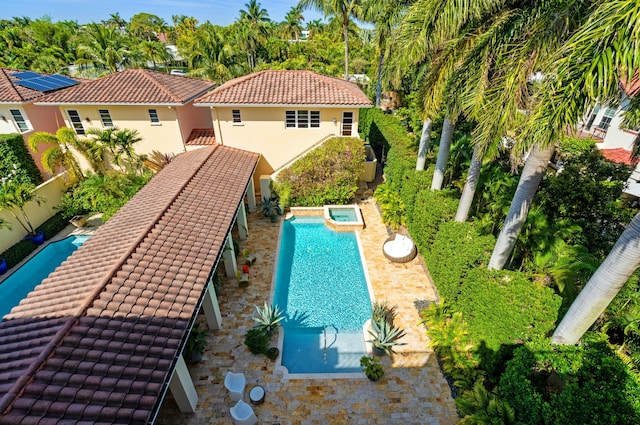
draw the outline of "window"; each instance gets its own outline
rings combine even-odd
[[[160,123],[160,121],[156,109],[150,109],[148,110],[151,123]]]
[[[286,128],[320,128],[320,111],[297,110],[297,111],[290,110],[286,112],[286,118],[285,122]]]
[[[342,128],[341,135],[344,136],[351,136],[352,134],[353,122],[353,112],[345,112],[347,111],[343,112],[342,121]]]
[[[67,110],[67,114],[72,125],[75,131],[78,135],[83,135],[86,133],[85,132],[81,119],[77,110]]]
[[[99,112],[103,127],[107,128],[112,127],[113,127],[113,123],[112,119],[108,110],[100,109]]]
[[[608,128],[610,124],[612,119],[615,115],[616,109],[607,107],[605,110],[604,115],[601,120],[598,126],[600,129],[605,131],[609,129]]]
[[[21,111],[17,109],[10,109],[10,112],[16,125],[20,132],[21,133],[23,133],[29,131],[30,129],[28,124],[23,116]]]
[[[242,120],[241,116],[240,111],[239,109],[233,109],[232,112],[232,116],[233,124],[242,124]]]

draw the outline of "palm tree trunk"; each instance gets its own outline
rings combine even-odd
[[[554,146],[552,145],[541,151],[536,145],[531,151],[522,171],[520,179],[508,213],[492,254],[488,267],[490,270],[494,269],[501,270],[505,265],[514,248],[516,242],[522,227],[525,221],[534,196],[543,177],[549,162],[554,152]]]
[[[438,156],[437,160],[431,188],[433,190],[441,190],[444,178],[444,172],[445,172],[450,150],[454,127],[450,119],[447,116],[444,120],[441,135]]]
[[[381,81],[381,76],[383,67],[384,55],[384,50],[381,49],[379,57],[379,60],[377,74],[376,99],[376,107],[378,108],[380,107],[381,93],[382,84]]]
[[[479,153],[479,147],[477,144],[474,148],[470,166],[464,188],[461,196],[456,215],[455,221],[460,222],[466,222],[474,197],[481,170],[482,160]]]
[[[344,43],[345,65],[345,80],[348,81],[349,79],[348,52],[349,50],[348,47],[348,32],[349,16],[345,14],[344,13],[342,17],[343,23],[343,33]]]
[[[628,280],[633,272],[640,266],[640,212],[633,219],[619,238],[604,261],[595,272],[573,303],[552,336],[553,343],[567,345],[576,343],[606,308],[622,287]]]
[[[423,122],[423,126],[421,135],[416,166],[416,170],[420,171],[425,169],[426,157],[427,152],[429,148],[430,140],[430,134],[432,123],[432,119],[425,119]]]

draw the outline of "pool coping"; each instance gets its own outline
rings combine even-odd
[[[282,364],[282,356],[285,330],[281,325],[278,329],[278,339],[277,346],[279,353],[275,361],[274,370],[274,375],[282,374],[282,381],[293,379],[315,380],[313,379],[367,379],[366,375],[362,372],[328,373],[289,373],[287,367]],[[283,228],[285,221],[295,218],[294,211],[303,211],[301,217],[319,217],[323,216],[313,214],[313,210],[323,210],[323,208],[311,207],[293,207],[291,212],[280,222],[276,247],[269,298],[271,305],[273,305],[275,293],[276,280],[281,247]],[[375,302],[375,296],[366,261],[360,235],[358,230],[351,230],[354,232],[369,296],[371,302]],[[371,356],[373,352],[370,344],[365,338],[366,332],[370,327],[370,318],[363,324],[362,331],[366,355]],[[308,215],[306,212],[312,212]]]

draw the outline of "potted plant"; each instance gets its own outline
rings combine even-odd
[[[277,204],[272,201],[272,199],[265,197],[263,197],[261,205],[262,205],[262,213],[264,217],[269,217],[273,223],[277,221],[276,205]]]
[[[190,333],[185,350],[185,356],[186,360],[192,364],[194,364],[198,362],[202,359],[202,355],[207,345],[206,334],[198,330],[199,324],[195,324]]]
[[[394,347],[401,345],[406,345],[406,343],[402,343],[397,340],[401,338],[405,335],[405,331],[399,328],[397,328],[389,324],[386,320],[376,321],[371,320],[371,324],[372,330],[368,331],[372,338],[373,339],[366,341],[372,344],[374,354],[381,356],[385,354],[390,354],[395,353]]]
[[[269,306],[265,301],[263,308],[256,306],[256,310],[259,316],[252,319],[258,323],[256,327],[266,334],[266,335],[271,336],[273,332],[277,327],[281,326],[281,322],[284,318],[283,312],[279,309],[277,305]]]
[[[378,358],[374,357],[363,356],[360,360],[360,364],[365,375],[372,381],[377,381],[381,379],[384,375],[384,369],[382,364]]]
[[[0,258],[0,276],[8,271],[8,265],[5,258]],[[0,218],[0,229],[5,228],[10,230],[12,228],[11,227],[10,223]]]
[[[40,205],[44,199],[41,195],[34,193],[35,185],[28,183],[18,183],[13,181],[9,181],[0,187],[0,211],[7,210],[28,234],[24,238],[32,241],[37,244],[43,244],[45,237],[42,231],[37,232],[32,225],[24,208],[28,202],[33,201]],[[21,217],[17,216],[19,211]]]
[[[252,354],[266,354],[269,349],[269,336],[260,329],[255,327],[248,330],[245,336],[245,344]]]
[[[270,360],[276,360],[279,354],[279,349],[276,347],[272,347],[267,350],[266,355]]]

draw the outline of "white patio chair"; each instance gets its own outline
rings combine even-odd
[[[238,400],[235,406],[230,408],[230,413],[232,417],[233,423],[237,425],[253,425],[257,424],[258,420],[251,406],[242,400]]]
[[[243,373],[239,373],[227,372],[224,382],[224,384],[228,391],[229,391],[230,397],[233,401],[238,401],[242,399],[246,383],[245,377]]]

